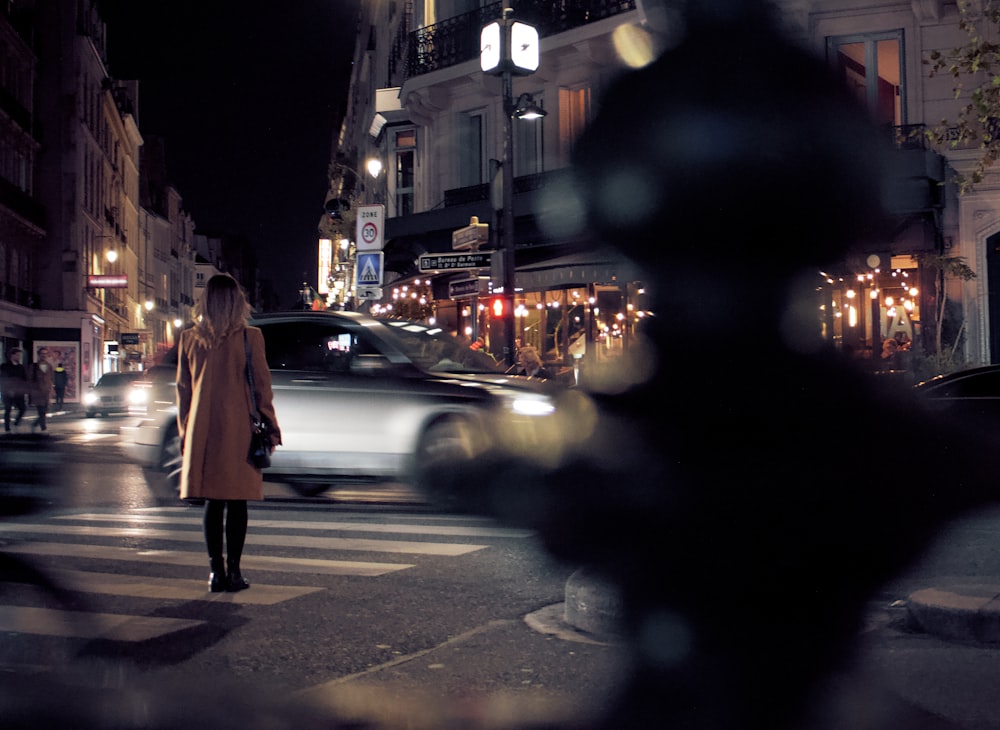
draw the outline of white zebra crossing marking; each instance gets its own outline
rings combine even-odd
[[[207,580],[183,579],[103,573],[71,570],[49,569],[45,573],[54,579],[60,587],[81,592],[105,595],[114,595],[165,600],[206,600],[208,592]],[[212,600],[255,605],[272,605],[325,589],[318,587],[305,587],[262,584],[254,581],[252,591],[212,594]]]
[[[48,571],[55,581],[67,589],[87,593],[159,600],[199,600],[271,605],[321,591],[326,588],[260,584],[254,581],[253,591],[209,594],[205,579],[156,577],[62,569]],[[10,606],[0,606],[0,631],[74,638],[97,638],[128,642],[142,641],[202,625],[204,621]],[[148,525],[187,525],[200,527],[201,520],[186,508],[143,511],[144,513],[63,515],[54,519],[96,523],[122,523],[133,526],[103,525],[40,524],[11,522],[0,525],[0,534],[34,534],[85,537],[140,537],[190,543],[204,543],[201,529],[154,529]],[[120,546],[26,541],[4,546],[5,552],[36,556],[61,557],[206,568],[207,559],[201,552],[134,548]],[[250,540],[253,545],[333,550],[346,550],[456,557],[484,549],[487,545],[294,535],[252,534]],[[251,526],[263,529],[294,531],[356,532],[473,537],[526,538],[533,532],[481,525],[336,522],[273,520],[254,520]],[[408,563],[385,563],[271,556],[252,554],[244,555],[243,566],[248,571],[374,577],[415,567]]]
[[[337,521],[306,521],[272,520],[263,519],[253,516],[251,520],[251,527],[256,528],[343,531],[395,534],[421,534],[443,536],[472,537],[494,537],[527,538],[536,534],[530,530],[512,528],[481,526],[431,525],[394,523],[372,523]],[[201,524],[201,517],[186,517],[163,515],[139,514],[113,515],[97,514],[59,515],[60,520],[132,522],[154,524]]]
[[[421,542],[355,538],[318,537],[283,535],[261,535],[251,531],[247,544],[287,547],[295,547],[317,549],[447,556],[458,556],[484,549],[487,545]],[[0,526],[1,533],[38,533],[93,537],[138,537],[185,542],[204,542],[202,532],[159,530],[142,527],[99,527],[52,524],[6,523]]]
[[[31,542],[4,546],[5,552],[39,556],[80,557],[93,559],[189,566],[207,568],[208,561],[207,556],[190,552],[139,549],[116,546],[108,546],[56,543]],[[266,570],[281,572],[374,577],[414,567],[412,564],[399,564],[259,556],[244,554],[240,565],[246,569]]]
[[[94,613],[14,606],[0,606],[0,631],[74,638],[103,639],[126,642],[139,642],[187,629],[204,625],[204,621],[117,614]]]

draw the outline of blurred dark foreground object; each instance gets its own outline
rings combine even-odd
[[[0,519],[29,515],[43,511],[52,505],[54,492],[62,463],[62,457],[51,438],[43,434],[9,434],[0,435]],[[0,542],[0,592],[5,583],[34,585],[64,603],[68,601],[68,596],[62,587],[29,559],[5,553]]]
[[[0,438],[0,517],[30,514],[44,509],[51,504],[51,490],[60,470],[62,459],[54,441],[46,434],[2,434]]]
[[[571,180],[553,219],[585,211],[577,226],[616,245],[643,270],[646,289],[654,299],[643,354],[621,363],[615,375],[585,382],[595,417],[590,432],[568,436],[557,464],[508,453],[483,453],[474,466],[435,475],[433,482],[459,492],[482,487],[482,502],[473,507],[539,530],[554,555],[589,567],[621,588],[624,631],[637,667],[627,689],[594,727],[735,728],[823,728],[830,719],[816,699],[825,680],[848,660],[866,601],[879,586],[915,559],[946,521],[993,498],[997,469],[991,449],[979,436],[933,421],[907,392],[855,370],[820,340],[815,286],[821,267],[843,261],[858,244],[890,239],[882,208],[884,150],[867,116],[820,62],[791,46],[772,29],[762,3],[716,1],[684,5],[684,40],[653,64],[619,79],[602,101],[600,114],[578,143]],[[895,444],[905,444],[915,468],[901,470],[898,459],[883,449],[888,424]],[[584,412],[579,393],[570,394],[563,411]]]

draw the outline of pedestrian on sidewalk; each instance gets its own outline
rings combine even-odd
[[[59,362],[55,370],[54,377],[54,383],[56,402],[56,406],[61,409],[64,405],[65,392],[68,381],[68,374],[62,362]]]
[[[32,367],[29,387],[31,402],[36,408],[37,416],[36,420],[32,425],[32,431],[39,427],[44,432],[47,428],[47,411],[54,388],[54,369],[48,360],[49,352],[47,348],[43,347],[38,350],[38,359]]]
[[[282,442],[272,400],[272,390],[262,331],[246,324],[251,309],[238,283],[230,275],[211,276],[194,311],[194,327],[181,332],[177,372],[178,427],[182,450],[181,499],[205,500],[203,526],[210,564],[209,591],[239,591],[249,588],[249,583],[241,574],[240,564],[248,526],[247,500],[263,500],[263,473],[247,460],[251,438],[251,395],[246,366],[252,367],[254,395],[260,415],[268,425],[272,449]],[[226,560],[222,559],[225,538]]]
[[[0,389],[4,403],[4,426],[6,434],[11,432],[11,424],[10,419],[12,408],[17,410],[14,427],[19,425],[24,415],[26,408],[26,397],[28,390],[27,371],[21,361],[23,351],[19,348],[12,348],[8,354],[7,361],[0,366]]]

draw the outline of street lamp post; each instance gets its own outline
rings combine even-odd
[[[501,76],[504,123],[504,137],[501,179],[500,253],[501,257],[500,276],[504,302],[504,360],[509,367],[515,365],[515,252],[513,203],[514,199],[514,173],[513,169],[514,121],[522,108],[513,101],[513,75],[530,75],[537,70],[539,63],[538,33],[536,28],[511,18],[513,11],[505,2],[500,20],[488,24],[481,30],[481,68],[484,73]]]

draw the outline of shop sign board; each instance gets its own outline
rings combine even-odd
[[[140,345],[140,337],[139,333],[121,333],[120,338],[120,343],[124,345]]]
[[[480,251],[476,252],[443,254],[430,254],[420,256],[418,262],[420,273],[450,270],[464,270],[489,268],[491,265],[492,251]]]
[[[127,276],[123,275],[87,275],[87,287],[92,289],[109,288],[127,288],[128,283]]]

